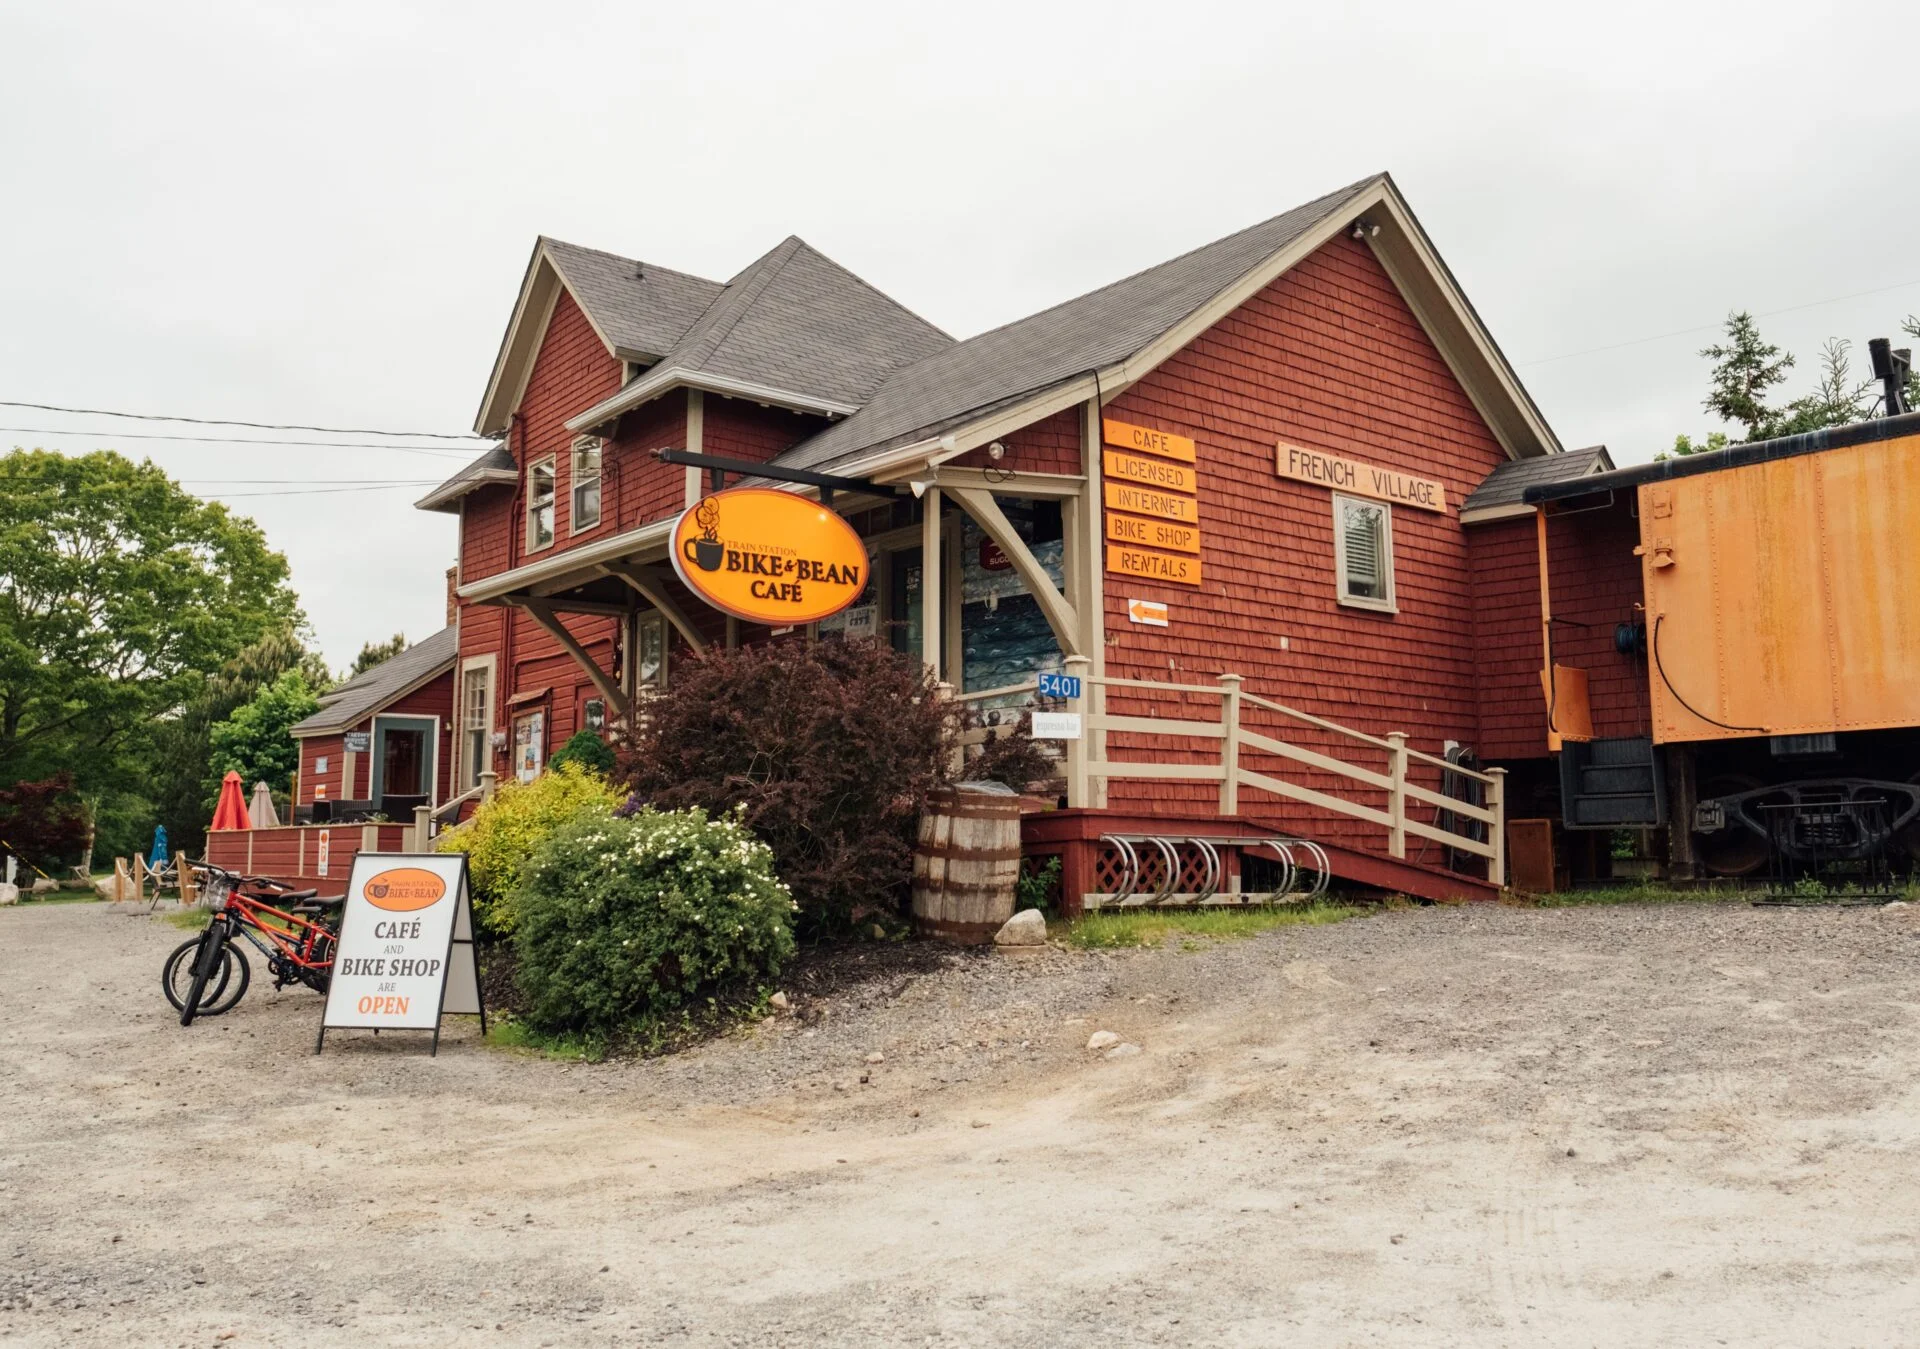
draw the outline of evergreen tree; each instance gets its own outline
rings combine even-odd
[[[346,678],[352,679],[396,656],[406,649],[407,643],[403,633],[396,633],[385,642],[369,642],[363,645]]]
[[[1727,320],[1725,342],[1702,349],[1700,355],[1715,362],[1711,376],[1711,391],[1702,404],[1724,421],[1744,426],[1747,440],[1767,439],[1783,415],[1768,405],[1767,393],[1783,381],[1795,358],[1762,339],[1749,312],[1732,313]]]

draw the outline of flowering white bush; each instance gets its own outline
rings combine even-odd
[[[616,1032],[682,1007],[705,993],[772,977],[794,952],[792,894],[774,874],[772,852],[735,820],[694,809],[677,812],[642,811],[626,817],[587,816],[551,834],[533,853],[516,896],[518,977],[529,1021],[542,1030]]]

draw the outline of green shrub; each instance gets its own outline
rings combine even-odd
[[[483,936],[511,936],[516,924],[513,897],[523,868],[538,847],[557,830],[583,816],[605,818],[623,797],[603,779],[574,764],[541,774],[530,783],[508,782],[465,823],[440,835],[435,845],[438,852],[468,852],[477,926]]]
[[[539,1031],[618,1035],[686,1007],[698,997],[773,976],[796,949],[791,928],[792,896],[774,874],[772,852],[736,820],[694,810],[666,813],[644,810],[626,817],[585,817],[547,837],[530,862],[516,897],[518,983],[527,1005],[526,1020]]]
[[[588,730],[581,730],[573,735],[553,756],[550,762],[551,769],[559,769],[570,763],[576,763],[586,770],[604,777],[611,774],[615,766],[615,753],[597,734]]]

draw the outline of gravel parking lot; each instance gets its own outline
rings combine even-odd
[[[319,998],[256,987],[231,1015],[179,1028],[157,985],[161,958],[184,934],[90,904],[0,910],[0,1341],[52,1345],[1083,1343],[1883,1345],[1920,1337],[1920,912],[1692,905],[1535,911],[1492,907],[1405,910],[1188,951],[875,956],[873,976],[794,998],[798,1014],[666,1060],[571,1065],[483,1047],[469,1022],[451,1025],[437,1060],[415,1039],[341,1034],[313,1057]],[[1143,1051],[1111,1059],[1084,1044],[1103,1029]]]

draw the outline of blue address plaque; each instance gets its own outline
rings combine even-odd
[[[1040,696],[1067,699],[1079,698],[1082,693],[1082,681],[1080,677],[1048,672],[1040,672],[1037,676],[1037,691]]]

